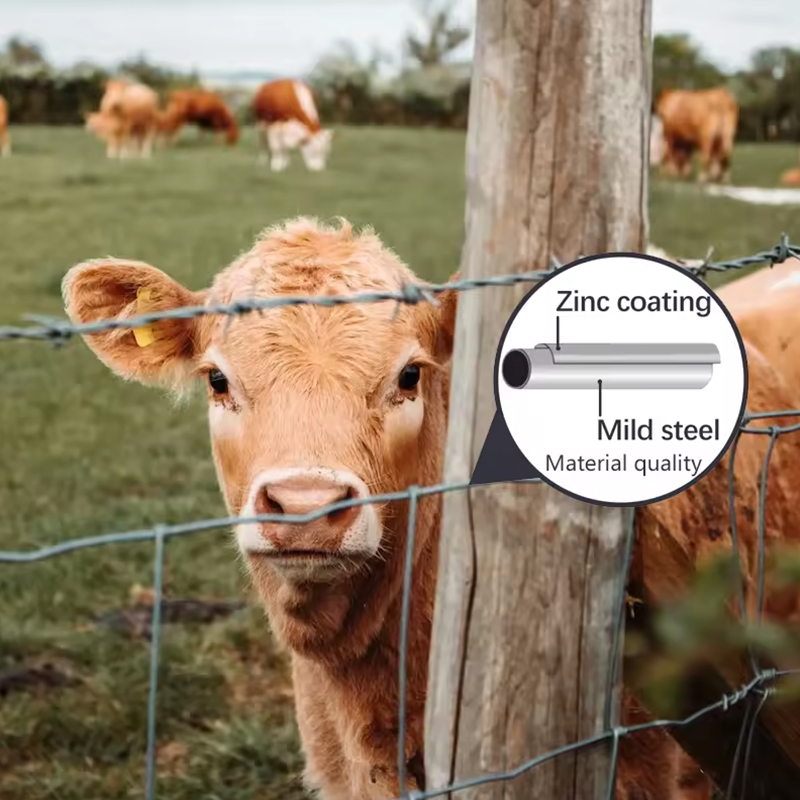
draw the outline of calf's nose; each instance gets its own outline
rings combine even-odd
[[[341,501],[356,499],[361,495],[355,483],[310,475],[296,475],[264,483],[257,492],[255,503],[256,514],[285,515],[305,515],[323,511],[328,506]],[[329,511],[307,522],[273,521],[261,523],[261,537],[278,550],[334,552],[340,547],[345,534],[355,522],[362,510],[360,506],[350,506]]]

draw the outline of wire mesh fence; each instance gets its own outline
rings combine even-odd
[[[161,635],[164,564],[167,539],[240,524],[272,522],[307,523],[339,510],[363,505],[408,501],[409,509],[404,567],[399,649],[398,769],[400,786],[405,788],[407,772],[403,744],[406,732],[407,654],[413,560],[418,505],[421,498],[470,489],[469,480],[425,486],[410,486],[403,491],[340,501],[306,514],[264,514],[207,519],[73,539],[34,550],[0,551],[0,564],[29,564],[89,548],[143,541],[154,541],[153,605],[147,717],[145,797],[149,800],[156,798],[157,706]],[[400,303],[437,302],[436,295],[448,290],[464,291],[492,286],[502,287],[535,282],[562,268],[555,258],[550,269],[485,278],[460,280],[439,284],[409,284],[394,292],[373,292],[344,296],[295,296],[188,307],[78,325],[54,318],[29,315],[28,319],[39,324],[15,327],[0,327],[0,342],[40,341],[60,345],[77,336],[118,328],[133,329],[165,319],[184,319],[205,315],[226,315],[230,317],[279,307],[303,305],[333,306],[350,303],[393,301]],[[747,645],[753,678],[736,690],[722,695],[714,702],[681,719],[662,719],[629,726],[611,725],[612,685],[619,675],[611,674],[606,693],[606,722],[603,732],[532,758],[507,771],[488,773],[422,791],[401,790],[402,800],[424,800],[490,783],[513,779],[561,755],[609,743],[612,749],[612,767],[605,796],[613,799],[621,737],[651,728],[677,728],[689,725],[716,711],[726,711],[745,701],[755,702],[751,713],[745,713],[730,777],[746,774],[756,722],[767,699],[775,693],[779,678],[800,674],[800,670],[781,670],[762,667],[751,645]],[[746,414],[729,450],[728,497],[731,543],[739,572],[738,608],[742,621],[747,621],[744,578],[741,567],[734,481],[736,454],[742,435],[769,436],[760,472],[757,521],[757,620],[760,624],[765,594],[766,518],[769,465],[779,436],[800,431],[800,423],[781,425],[778,420],[800,416],[800,408]],[[746,257],[724,261],[711,261],[711,251],[702,261],[679,265],[698,276],[762,265],[773,266],[791,257],[800,257],[800,250],[784,234],[776,246]],[[624,631],[627,573],[620,575],[620,612],[610,651],[619,654]],[[633,513],[627,533],[627,566],[633,549]],[[754,421],[774,420],[768,427],[753,426]],[[536,478],[524,482],[540,483]]]

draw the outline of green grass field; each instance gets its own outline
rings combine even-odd
[[[328,171],[310,175],[297,158],[288,172],[277,175],[255,168],[255,138],[249,135],[235,150],[196,144],[188,134],[185,144],[148,162],[108,162],[101,145],[82,130],[13,129],[15,156],[0,163],[0,324],[20,324],[23,313],[61,315],[60,282],[70,265],[90,257],[112,255],[149,261],[196,289],[247,246],[264,226],[292,214],[344,215],[356,224],[370,223],[422,277],[444,280],[457,268],[463,231],[464,135],[442,131],[340,130]],[[0,565],[0,800],[101,800],[142,797],[149,651],[147,641],[95,620],[95,615],[123,611],[131,605],[134,588],[152,581],[152,546],[118,544],[24,566]],[[78,340],[58,349],[42,342],[0,342],[0,363],[6,389],[0,396],[0,549],[30,549],[66,539],[224,514],[210,457],[202,402],[175,409],[159,392],[124,383],[108,372]],[[304,796],[297,781],[301,766],[285,660],[275,647],[263,614],[254,605],[209,624],[169,624],[164,627],[158,722],[159,764],[158,797],[167,800],[290,800]],[[653,181],[650,208],[651,240],[678,257],[703,257],[711,244],[718,259],[747,254],[773,245],[783,231],[800,239],[800,211],[796,208],[757,207],[703,196],[695,186]],[[168,541],[165,596],[208,600],[250,597],[228,533],[221,530]],[[734,181],[741,184],[775,186],[779,173],[796,162],[796,146],[740,146],[735,153]],[[9,678],[13,671],[48,666],[67,679],[65,686],[51,679],[20,687]]]

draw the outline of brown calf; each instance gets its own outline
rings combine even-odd
[[[197,126],[201,130],[224,134],[227,145],[235,145],[239,138],[239,127],[230,109],[219,94],[203,89],[187,89],[173,92],[165,109],[159,116],[158,128],[164,142],[169,144],[178,136],[183,126],[190,124]]]
[[[90,127],[97,132],[100,137],[109,144],[108,157],[125,157],[136,153],[143,158],[149,158],[152,154],[152,148],[157,129],[158,113],[158,96],[154,90],[144,84],[134,83],[124,79],[113,79],[108,81],[99,108],[99,117],[95,118]]]
[[[732,149],[738,122],[738,104],[726,87],[707,90],[666,90],[661,92],[655,103],[655,110],[662,123],[663,167],[668,172],[688,176],[691,171],[691,159],[695,150],[700,150],[701,168],[698,178],[701,182],[708,180],[729,180]]]
[[[106,152],[108,158],[121,157],[124,140],[125,130],[123,122],[115,115],[98,112],[90,112],[85,115],[85,129],[93,133],[100,141],[105,143],[107,148]]]
[[[399,795],[396,749],[398,728],[398,643],[408,503],[404,501],[337,509],[304,524],[248,522],[255,513],[300,514],[319,511],[332,502],[438,483],[441,479],[457,294],[440,294],[440,306],[384,303],[283,307],[235,318],[225,331],[226,319],[212,316],[158,322],[137,336],[128,328],[87,335],[86,344],[116,373],[128,379],[180,389],[196,378],[207,386],[213,458],[229,513],[243,517],[235,532],[238,544],[276,634],[291,650],[297,717],[307,764],[306,779],[327,800],[385,800]],[[302,218],[266,230],[251,249],[218,274],[210,289],[192,292],[149,264],[104,258],[75,266],[64,279],[65,305],[75,323],[130,318],[134,313],[258,297],[396,290],[415,276],[370,230],[357,236],[346,222],[337,230]],[[669,596],[709,551],[727,547],[725,470],[720,468],[683,494],[640,511],[635,571],[655,596]],[[433,608],[438,565],[441,497],[429,496],[419,499],[408,648],[407,738],[404,744],[410,790],[424,785],[424,717]],[[711,783],[663,731],[653,730],[622,741],[617,787],[619,800],[707,800]],[[749,409],[771,409],[797,400],[767,359],[751,347]],[[771,538],[800,536],[800,499],[791,481],[782,480],[771,495]],[[751,442],[742,442],[737,493],[743,515],[752,507],[760,462]],[[755,527],[742,522],[745,567],[752,586]],[[797,474],[800,452],[788,445],[775,458],[786,476]],[[639,723],[646,715],[629,693],[624,694],[622,722]],[[676,574],[668,542],[685,544],[684,572]]]

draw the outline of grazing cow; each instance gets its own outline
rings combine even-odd
[[[124,131],[124,126],[119,117],[111,114],[104,114],[98,111],[85,114],[85,128],[107,145],[107,158],[118,158],[122,156],[122,150]]]
[[[173,92],[165,109],[159,116],[158,129],[164,143],[171,144],[179,134],[183,126],[189,124],[195,125],[202,131],[209,131],[213,134],[223,133],[227,144],[235,145],[239,138],[239,127],[232,112],[222,98],[216,93],[203,89],[187,89]]]
[[[10,156],[11,152],[11,143],[10,136],[8,132],[8,107],[7,102],[4,97],[0,94],[0,156],[5,157]]]
[[[663,141],[664,149],[662,165],[667,172],[673,174],[677,173],[685,177],[691,173],[691,160],[695,150],[699,150],[701,158],[701,168],[698,179],[701,183],[710,180],[727,182],[730,178],[731,155],[738,122],[738,104],[732,95],[725,87],[707,90],[663,90],[655,102],[655,110],[663,126]]]
[[[148,86],[123,79],[112,79],[107,82],[98,113],[105,119],[94,118],[92,130],[98,129],[105,132],[99,135],[109,144],[107,156],[123,158],[135,153],[144,158],[149,158],[152,154],[153,143],[157,131],[159,102],[157,93]]]
[[[400,794],[396,764],[399,633],[408,503],[398,501],[333,510],[305,523],[247,523],[254,514],[309,514],[338,501],[438,483],[442,477],[457,293],[440,293],[438,306],[385,303],[282,307],[232,319],[211,315],[163,320],[140,330],[116,329],[86,335],[85,342],[110,369],[127,379],[179,389],[197,379],[207,385],[212,453],[229,514],[244,518],[235,530],[236,540],[277,635],[290,651],[298,723],[306,759],[306,781],[328,800],[387,800]],[[209,290],[191,291],[148,263],[100,258],[73,267],[63,280],[65,307],[72,322],[81,324],[182,307],[302,294],[346,295],[368,291],[396,291],[416,277],[371,231],[356,235],[347,222],[337,229],[302,218],[266,230],[251,248],[216,276]],[[681,495],[639,510],[633,575],[658,597],[668,597],[710,553],[728,550],[727,475],[723,464]],[[433,609],[438,568],[441,496],[419,498],[408,644],[407,737],[408,790],[424,788],[424,718]],[[661,729],[651,729],[621,739],[617,791],[618,800],[709,800],[710,781]],[[736,492],[749,609],[755,596],[756,498],[763,437],[745,437],[740,444]],[[800,448],[796,437],[775,447],[776,476],[768,505],[770,540],[800,537],[800,490],[791,479],[800,468]],[[748,344],[750,375],[748,406],[751,411],[798,406],[800,398],[764,353],[771,351]],[[623,695],[623,724],[634,724],[650,718],[627,690]],[[683,572],[664,567],[683,548]],[[768,590],[765,617],[780,612]]]
[[[301,80],[281,79],[263,84],[254,97],[253,107],[260,134],[261,150],[259,161],[263,163],[267,157],[267,150],[271,156],[270,162],[272,171],[282,171],[288,166],[291,151],[299,147],[307,169],[317,172],[325,168],[334,133],[331,129],[322,129],[312,89]]]

